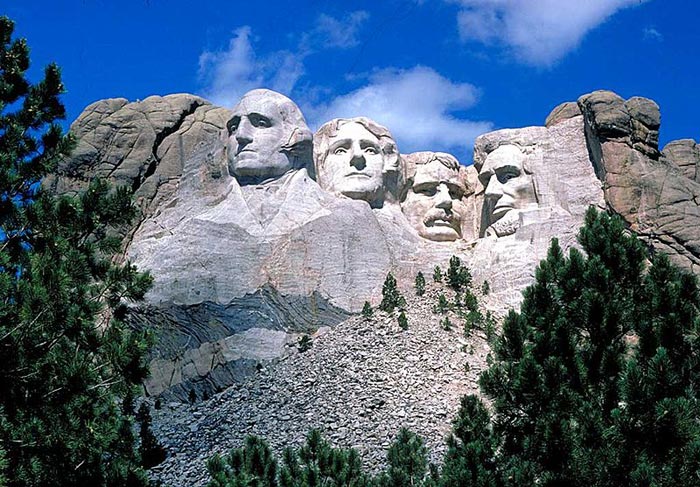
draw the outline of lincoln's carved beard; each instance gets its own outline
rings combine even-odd
[[[520,227],[520,211],[516,210],[511,210],[489,226],[484,234],[487,236],[501,237],[513,234]]]

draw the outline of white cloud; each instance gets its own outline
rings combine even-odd
[[[318,17],[316,27],[309,38],[318,43],[318,48],[339,48],[346,49],[354,47],[359,44],[358,33],[361,26],[369,17],[368,11],[355,11],[350,13],[343,19],[339,20],[326,14],[322,14]]]
[[[454,83],[429,67],[417,66],[408,70],[387,69],[379,71],[370,76],[367,85],[349,93],[335,98],[325,105],[314,107],[304,107],[311,124],[317,126],[329,119],[366,116],[389,128],[397,141],[400,151],[405,153],[420,150],[439,150],[453,152],[465,162],[470,158],[468,151],[477,135],[492,129],[492,124],[488,122],[476,122],[459,118],[456,113],[470,108],[478,101],[479,91],[473,85],[466,83]]]
[[[643,29],[643,36],[644,40],[651,41],[662,42],[664,38],[663,34],[653,27],[647,27]]]
[[[203,95],[217,105],[232,107],[245,92],[255,88],[269,88],[282,93],[289,94],[300,77],[304,74],[303,55],[286,51],[279,51],[263,58],[256,55],[251,43],[252,30],[248,25],[235,30],[227,50],[215,52],[206,51],[201,54],[199,60],[199,75],[205,85]]]
[[[221,51],[204,51],[199,58],[199,76],[204,85],[203,96],[218,105],[232,107],[244,93],[255,88],[268,88],[289,95],[305,72],[304,59],[315,52],[331,48],[348,49],[360,44],[357,36],[362,25],[370,17],[366,11],[353,11],[340,20],[325,14],[320,14],[313,29],[300,35],[298,44],[293,51],[277,51],[263,57],[258,56],[253,47],[253,33],[250,26],[242,26],[235,30],[227,48]]]
[[[466,41],[475,41],[490,45],[505,45],[518,60],[531,65],[548,66],[563,58],[567,53],[576,48],[587,33],[605,21],[619,10],[643,3],[649,0],[587,0],[582,2],[562,0],[455,0],[462,6],[458,16],[458,25],[461,38]]]

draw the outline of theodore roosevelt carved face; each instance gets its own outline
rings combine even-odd
[[[409,178],[410,187],[401,205],[402,211],[421,237],[437,241],[453,241],[462,237],[462,221],[464,217],[466,208],[462,200],[466,191],[466,187],[459,174],[459,163],[451,154],[430,152],[419,152],[406,156],[408,165],[415,168],[415,175]]]
[[[495,233],[498,237],[515,232],[515,223],[518,218],[518,211],[534,208],[538,206],[532,175],[527,165],[527,156],[518,145],[509,144],[500,146],[488,154],[479,171],[479,179],[484,188],[484,210],[486,233]]]
[[[319,185],[328,191],[355,199],[365,200],[373,207],[381,207],[385,199],[387,188],[387,175],[399,171],[399,158],[395,142],[388,130],[372,121],[364,118],[354,118],[352,119],[335,119],[325,124],[319,129],[314,138],[314,159]]]
[[[227,124],[228,138],[226,143],[229,172],[242,184],[255,183],[278,177],[290,171],[310,166],[312,159],[312,135],[298,107],[285,96],[270,90],[257,89],[246,93],[233,109],[233,113]]]

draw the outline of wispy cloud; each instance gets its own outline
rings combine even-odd
[[[310,54],[327,49],[349,49],[359,44],[358,33],[363,23],[370,17],[366,11],[355,11],[340,20],[325,14],[320,14],[311,30],[300,35],[298,45],[292,50],[280,50],[262,56],[255,52],[253,31],[250,26],[243,26],[235,29],[226,49],[219,51],[204,51],[199,58],[199,76],[204,86],[203,95],[216,104],[224,106],[232,106],[243,94],[251,89],[264,87],[289,95],[305,72],[304,61]]]
[[[279,51],[260,58],[255,52],[251,43],[252,30],[248,25],[235,30],[226,50],[216,52],[206,51],[201,54],[199,60],[199,75],[205,86],[203,95],[216,104],[229,107],[233,106],[242,95],[251,89],[265,87],[284,93],[289,93],[299,79],[304,73],[303,56],[289,51]]]
[[[653,27],[647,27],[643,29],[643,36],[644,40],[650,41],[661,42],[664,38],[663,34]]]
[[[342,19],[338,19],[326,14],[322,14],[318,16],[315,28],[310,32],[304,35],[302,39],[302,43],[305,47],[312,48],[311,46],[315,45],[317,49],[337,48],[348,49],[356,46],[360,43],[358,35],[360,28],[369,18],[369,13],[361,10],[350,13]]]
[[[465,41],[475,41],[490,45],[498,45],[506,47],[516,59],[523,63],[538,66],[548,66],[554,64],[579,45],[585,35],[621,9],[641,4],[649,0],[589,0],[582,2],[555,0],[448,0],[461,5],[458,15],[458,25],[461,38]]]
[[[396,139],[401,152],[411,152],[419,150],[439,150],[453,152],[463,159],[468,158],[468,149],[472,147],[476,136],[493,128],[491,122],[477,122],[459,118],[456,113],[470,108],[478,102],[479,90],[471,84],[452,82],[429,67],[417,66],[408,70],[386,69],[375,72],[370,76],[366,85],[347,94],[336,97],[327,103],[314,107],[304,107],[312,124],[316,126],[330,119],[363,116],[371,118],[390,129]]]

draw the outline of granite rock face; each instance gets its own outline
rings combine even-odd
[[[658,132],[660,124],[659,107],[652,100],[636,97],[625,100],[611,92],[599,91],[579,97],[578,104],[584,115],[589,153],[597,174],[604,184],[606,202],[609,208],[621,215],[635,232],[647,240],[657,251],[667,254],[673,262],[695,273],[700,271],[700,186],[696,178],[697,146],[692,140],[670,142],[662,155],[658,148]]]
[[[330,121],[313,136],[297,106],[285,96],[266,90],[253,90],[230,111],[191,95],[172,95],[131,103],[119,98],[92,103],[70,128],[79,140],[76,152],[47,183],[59,193],[83,189],[91,177],[99,176],[134,189],[142,215],[124,239],[125,257],[153,273],[156,280],[145,305],[129,309],[132,326],[156,329],[158,344],[151,360],[151,377],[145,385],[147,394],[179,399],[204,398],[253,376],[261,366],[285,356],[301,334],[341,323],[368,302],[377,305],[387,272],[394,273],[402,290],[410,289],[418,270],[429,276],[436,264],[445,268],[452,254],[467,263],[477,281],[489,281],[492,291],[484,305],[496,315],[520,304],[522,290],[533,281],[536,263],[545,256],[551,239],[556,236],[564,249],[576,244],[575,236],[588,206],[607,207],[621,214],[633,229],[682,265],[695,271],[700,258],[698,148],[694,141],[677,141],[658,151],[659,108],[653,101],[637,97],[625,100],[611,92],[595,92],[554,108],[544,126],[501,130],[482,135],[476,140],[473,166],[462,166],[449,154],[426,152],[402,155],[388,129],[364,118]]]

